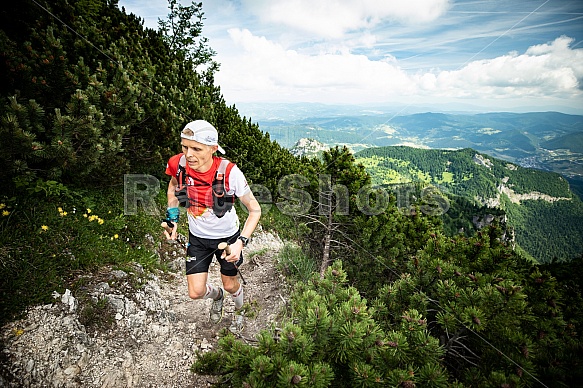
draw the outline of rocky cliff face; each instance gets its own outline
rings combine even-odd
[[[570,201],[572,198],[560,197],[553,197],[547,194],[542,193],[538,192],[532,192],[523,194],[519,194],[515,193],[512,189],[504,184],[507,181],[503,181],[497,188],[500,193],[507,195],[511,202],[518,204],[522,201],[529,200],[543,200],[547,202],[551,203],[564,200]]]
[[[322,143],[316,140],[307,138],[302,138],[297,141],[290,151],[294,156],[314,156],[318,154],[318,152],[324,151],[329,149],[329,147]]]
[[[473,160],[476,164],[484,166],[490,169],[493,165],[493,163],[487,158],[486,158],[479,154],[475,154],[473,158]]]

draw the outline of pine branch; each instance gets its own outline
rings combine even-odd
[[[479,359],[481,358],[470,349],[462,342],[458,340],[457,339],[451,347],[454,348],[459,348],[459,347],[463,348],[470,353],[471,353],[471,355],[477,359]],[[460,337],[460,339],[465,338],[468,336],[463,336],[465,337]]]
[[[479,368],[479,365],[472,361],[468,359],[464,356],[460,354],[456,351],[454,349],[450,349],[449,348],[448,353],[453,353],[454,357],[459,358],[463,360],[471,365],[475,366],[475,367]]]

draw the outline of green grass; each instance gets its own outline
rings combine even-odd
[[[442,175],[441,179],[435,179],[436,183],[440,184],[449,183],[454,183],[454,174],[450,172],[445,171],[441,173],[443,174]]]
[[[287,242],[277,257],[277,266],[280,271],[285,274],[287,278],[292,284],[297,281],[306,281],[310,278],[312,274],[318,270],[316,261],[304,253],[302,249],[298,246]],[[302,241],[310,231],[305,224],[296,220],[280,211],[276,204],[270,204],[270,206],[262,207],[262,214],[260,222],[262,229],[269,231],[274,231],[281,238],[285,241]],[[246,217],[246,213],[238,208],[236,208],[242,223]],[[250,253],[250,259],[256,255],[261,255],[264,251],[259,251]]]
[[[304,253],[301,247],[289,244],[286,244],[277,256],[277,268],[285,274],[287,279],[293,284],[297,282],[307,282],[318,269],[316,261]]]
[[[97,271],[101,266],[109,265],[115,268],[123,268],[132,262],[137,262],[146,269],[163,268],[157,256],[146,245],[146,234],[160,239],[160,218],[140,211],[135,215],[124,215],[123,187],[107,190],[86,190],[74,192],[67,189],[52,193],[44,192],[30,192],[19,198],[3,198],[0,202],[1,211],[0,222],[0,290],[3,296],[0,301],[0,313],[2,322],[13,319],[29,305],[53,302],[51,294],[54,290],[62,294],[66,288],[74,289],[78,275]],[[165,195],[162,191],[157,199],[161,211],[164,207]]]
[[[102,330],[111,328],[115,321],[114,312],[107,298],[102,298],[95,301],[88,297],[83,304],[79,312],[79,320],[89,331],[98,329]]]

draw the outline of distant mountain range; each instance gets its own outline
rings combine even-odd
[[[253,121],[258,123],[261,130],[270,134],[271,139],[288,148],[292,148],[299,139],[306,138],[313,139],[327,146],[346,145],[355,152],[366,148],[399,145],[430,149],[456,149],[471,148],[491,156],[524,166],[556,172],[568,177],[583,182],[583,116],[551,112],[513,113],[416,113],[404,115],[397,109],[391,111],[381,108],[357,106],[329,106],[321,104],[268,104],[255,106]]]

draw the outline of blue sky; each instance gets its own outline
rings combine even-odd
[[[216,60],[222,65],[215,79],[228,104],[259,102],[315,102],[333,104],[405,104],[426,106],[448,104],[453,108],[470,105],[482,110],[546,111],[553,110],[583,114],[583,1],[547,0],[471,0],[465,1],[433,0],[214,0],[202,3],[206,19],[203,34],[217,53]],[[119,5],[144,19],[146,27],[157,28],[157,20],[168,15],[167,0],[120,0]]]

